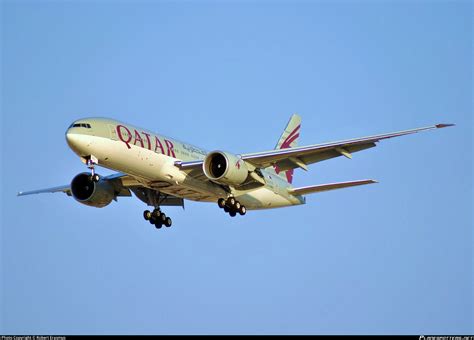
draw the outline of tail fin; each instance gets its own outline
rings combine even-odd
[[[278,142],[275,147],[275,149],[283,149],[292,147],[296,147],[298,144],[298,140],[300,133],[301,122],[301,118],[298,114],[293,114],[290,119]]]
[[[286,127],[278,141],[274,149],[282,149],[295,147],[298,145],[298,141],[300,134],[301,122],[301,118],[298,114],[293,114],[290,119]],[[280,171],[278,166],[274,165],[274,172],[279,176],[287,180],[287,182],[292,183],[294,170],[292,169],[285,171]]]

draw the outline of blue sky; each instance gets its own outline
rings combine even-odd
[[[3,1],[2,6],[2,162],[1,333],[120,333],[199,334],[466,333],[473,333],[472,96],[472,5],[468,2],[346,2],[240,1],[224,2]],[[142,219],[143,203],[126,197],[102,209],[89,208],[60,193],[17,198],[15,192],[69,183],[85,167],[67,146],[63,135],[70,122],[84,116],[107,116],[212,149],[218,148],[240,153],[272,149],[290,115],[296,111],[303,117],[301,144],[310,144],[447,122],[457,127],[384,141],[375,149],[313,165],[308,173],[295,171],[295,186],[369,178],[381,183],[309,196],[306,206],[250,213],[234,220],[211,204],[186,203],[186,209],[170,208],[164,210],[173,217],[173,228],[157,231]]]

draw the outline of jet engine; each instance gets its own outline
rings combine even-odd
[[[86,205],[101,208],[107,206],[116,197],[114,186],[107,181],[100,179],[99,182],[94,182],[91,178],[90,173],[83,172],[74,177],[70,185],[72,196],[79,202]]]
[[[211,180],[218,183],[232,185],[239,185],[245,182],[248,176],[248,169],[245,161],[234,155],[223,151],[213,151],[208,154],[205,159],[203,165],[203,170],[206,176]]]

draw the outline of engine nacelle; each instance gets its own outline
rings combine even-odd
[[[213,151],[208,154],[205,159],[203,165],[203,170],[206,176],[211,180],[219,183],[233,185],[238,185],[243,183],[247,179],[248,173],[248,169],[246,163],[238,157],[229,153],[221,151]]]
[[[84,172],[79,174],[74,177],[70,185],[72,196],[79,202],[86,205],[101,208],[107,206],[116,196],[114,188],[112,184],[101,179],[97,182],[92,181],[89,173]]]

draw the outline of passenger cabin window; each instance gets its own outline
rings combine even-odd
[[[70,128],[75,127],[80,127],[89,128],[87,129],[91,128],[91,125],[87,123],[75,123],[71,124]]]

